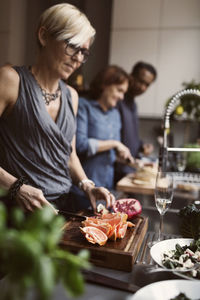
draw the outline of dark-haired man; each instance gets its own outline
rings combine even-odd
[[[137,62],[133,67],[130,77],[129,87],[124,99],[124,100],[119,102],[118,108],[120,112],[122,121],[121,142],[127,146],[131,152],[132,156],[135,158],[139,158],[141,154],[145,156],[150,155],[153,151],[153,145],[144,143],[140,139],[139,134],[138,121],[139,121],[137,109],[137,105],[135,101],[135,97],[142,95],[155,80],[157,76],[156,70],[151,64],[143,62]],[[127,174],[133,172],[133,169],[127,166],[117,164],[116,169],[116,181]]]

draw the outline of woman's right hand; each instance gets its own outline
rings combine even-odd
[[[130,151],[128,147],[127,147],[122,143],[118,141],[116,141],[116,145],[115,148],[117,152],[117,157],[118,155],[119,159],[121,159],[125,161],[128,161],[132,163],[134,162],[134,158],[132,156]]]
[[[39,189],[31,186],[29,185],[23,184],[18,191],[16,196],[16,200],[18,203],[24,210],[33,211],[37,208],[41,209],[46,205],[50,206],[57,215],[57,212],[55,208],[47,201],[43,194],[42,190]]]

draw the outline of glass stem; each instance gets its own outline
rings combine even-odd
[[[163,228],[163,215],[160,214],[160,224],[159,228],[158,241],[161,241],[161,236]]]

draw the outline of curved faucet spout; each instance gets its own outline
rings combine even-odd
[[[160,150],[159,157],[159,168],[161,168],[166,171],[167,166],[168,152],[170,151],[179,152],[188,152],[186,151],[200,152],[200,148],[173,148],[169,148],[167,144],[167,137],[169,132],[170,126],[170,116],[172,112],[173,112],[181,98],[186,95],[194,95],[199,97],[200,100],[200,90],[194,89],[187,89],[179,91],[175,94],[169,103],[166,109],[164,117],[164,128],[163,145]]]
[[[164,138],[163,145],[165,149],[167,146],[167,135],[169,131],[170,125],[170,116],[172,112],[173,112],[177,105],[179,100],[184,96],[187,95],[194,95],[199,97],[200,99],[200,90],[194,89],[187,89],[180,91],[175,94],[169,103],[166,109],[164,119]]]

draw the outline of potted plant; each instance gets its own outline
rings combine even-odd
[[[74,255],[66,250],[62,250],[59,246],[59,242],[62,235],[62,228],[65,222],[63,217],[55,215],[51,208],[47,207],[36,211],[26,216],[20,208],[14,208],[11,212],[11,218],[12,222],[11,226],[7,227],[8,213],[4,205],[0,202],[0,273],[5,275],[1,282],[1,300],[21,300],[26,298],[30,290],[34,290],[34,299],[41,300],[46,300],[50,299],[55,286],[61,282],[69,296],[78,296],[84,291],[84,281],[81,272],[81,268],[89,268],[88,253],[86,250],[81,251],[78,255]]]
[[[180,100],[175,109],[172,113],[171,116],[172,119],[180,121],[185,121],[184,123],[185,127],[184,132],[184,142],[182,146],[188,148],[199,148],[200,144],[198,140],[194,143],[189,140],[190,136],[191,122],[192,121],[200,122],[200,100],[199,96],[195,95],[191,95],[189,94],[187,95],[183,95]],[[192,171],[199,172],[200,168],[200,153],[198,152],[189,152],[186,156],[186,170],[188,171]],[[184,82],[183,85],[184,89],[193,89],[200,90],[200,83],[199,83],[194,80],[190,81],[192,82]],[[167,107],[172,98],[171,96],[171,98],[167,100],[166,104],[166,108]]]
[[[193,120],[200,121],[200,100],[198,96],[189,94],[181,97],[180,102],[177,106],[173,113],[172,112],[171,117],[177,120]],[[186,89],[195,89],[200,90],[200,83],[198,83],[193,80],[190,82],[185,82],[182,84],[185,90]],[[170,99],[167,100],[166,105],[166,107],[172,98],[171,96]]]

